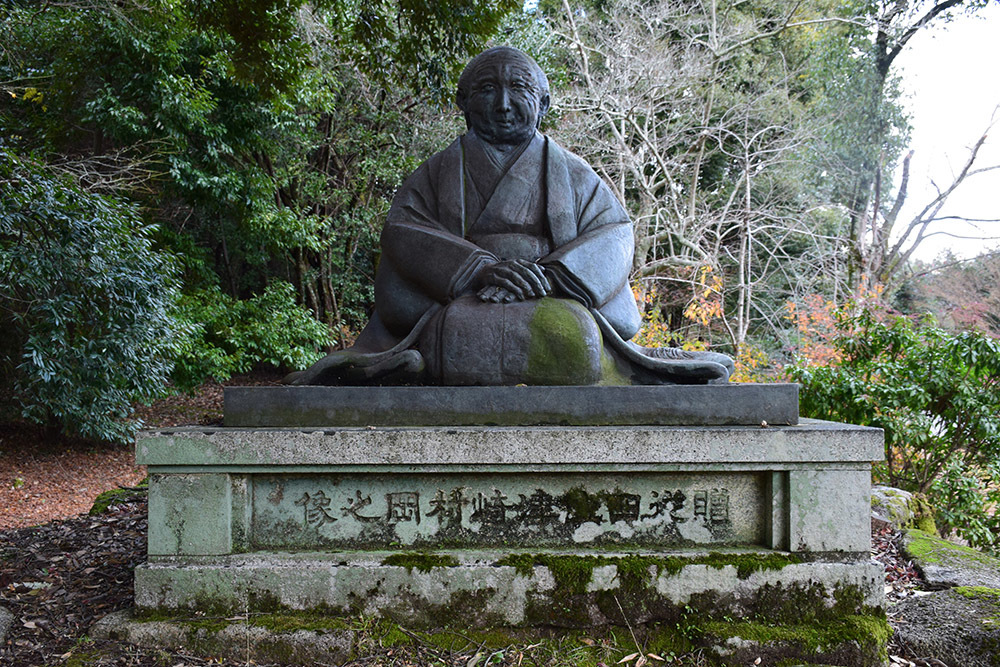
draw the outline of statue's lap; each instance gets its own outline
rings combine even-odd
[[[567,299],[547,298],[503,304],[483,302],[472,296],[458,298],[441,310],[425,329],[418,346],[427,363],[428,374],[432,381],[445,385],[510,385],[515,384],[588,385],[600,382],[603,345],[600,330],[592,315],[578,302]]]

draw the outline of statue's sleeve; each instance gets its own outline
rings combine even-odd
[[[549,219],[559,221],[560,229],[552,229],[557,248],[539,262],[553,271],[562,287],[586,306],[600,308],[627,286],[634,250],[632,226],[627,214],[610,189],[583,161],[551,143],[547,169],[555,173],[549,173]]]
[[[396,273],[426,295],[442,303],[448,302],[469,288],[475,275],[484,264],[496,262],[496,257],[463,238],[460,148],[454,145],[432,157],[410,176],[396,194],[383,230],[381,242],[384,260],[389,262]]]
[[[628,280],[632,266],[634,247],[632,225],[625,210],[609,188],[586,163],[551,142],[548,160],[549,220],[555,222],[552,230],[557,249],[540,261],[559,290],[590,308],[599,310],[623,339],[628,339],[638,330],[641,320]]]

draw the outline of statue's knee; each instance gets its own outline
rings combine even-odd
[[[601,377],[602,337],[597,324],[588,310],[576,301],[557,299],[543,299],[538,301],[531,315],[527,345],[527,356],[524,371],[526,384],[546,384],[561,385],[568,384],[585,385],[597,383]]]
[[[548,298],[507,304],[483,303],[473,297],[462,297],[442,310],[428,325],[419,345],[431,378],[440,383],[450,385],[509,385],[518,384],[585,385],[597,383],[601,377],[602,340],[599,328],[587,309],[575,301]]]

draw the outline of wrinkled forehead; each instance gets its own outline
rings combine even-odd
[[[512,57],[494,57],[496,58],[485,59],[479,63],[469,72],[468,85],[473,88],[482,83],[503,81],[507,82],[518,81],[529,83],[536,87],[539,85],[536,79],[534,66],[523,59]]]
[[[481,83],[488,80],[497,81],[503,80],[510,82],[516,80],[525,83],[539,96],[548,95],[548,83],[544,73],[528,55],[512,47],[496,47],[478,55],[469,62],[459,79],[458,92],[459,100]]]

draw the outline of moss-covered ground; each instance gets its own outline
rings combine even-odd
[[[112,506],[136,501],[144,499],[148,493],[148,475],[133,488],[117,488],[102,492],[98,495],[88,513],[93,516],[102,514],[108,511]]]

